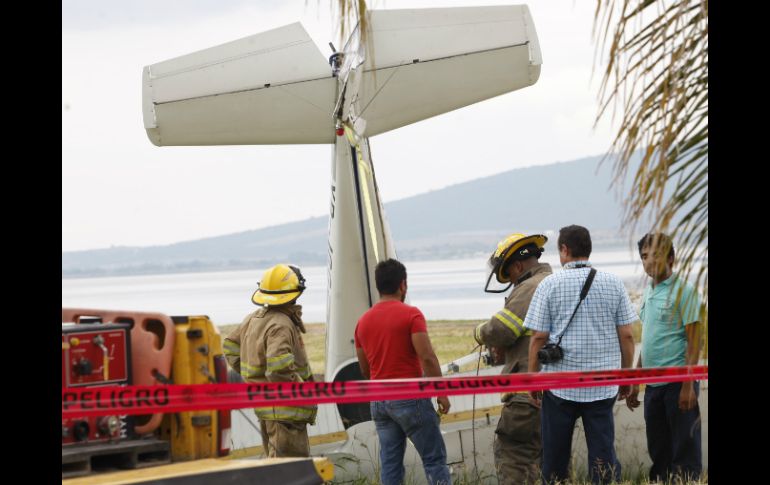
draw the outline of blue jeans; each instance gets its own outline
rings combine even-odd
[[[702,469],[701,433],[699,405],[686,412],[680,411],[678,405],[682,382],[677,382],[659,386],[646,386],[644,396],[644,413],[649,454],[652,460],[650,475],[650,481],[667,481],[674,475],[691,480],[699,480]],[[694,385],[696,396],[700,394],[697,380]]]
[[[587,444],[589,477],[594,484],[620,481],[621,466],[617,459],[614,447],[614,419],[612,413],[616,397],[590,402],[578,402],[562,399],[547,391],[543,395],[541,414],[541,422],[543,453],[542,471],[545,483],[550,484],[557,480],[564,482],[570,478],[568,472],[571,455],[571,447],[575,423],[578,417],[582,419]]]
[[[380,444],[381,480],[383,485],[400,485],[403,481],[405,473],[403,462],[406,446],[406,438],[409,437],[422,460],[428,483],[432,485],[450,485],[451,481],[446,463],[446,447],[439,427],[440,421],[430,399],[407,399],[409,400],[375,401],[371,403],[371,412],[376,428]]]

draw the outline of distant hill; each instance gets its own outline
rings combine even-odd
[[[590,229],[596,244],[628,244],[616,237],[621,217],[621,208],[616,191],[611,188],[611,165],[606,163],[599,170],[599,156],[547,165],[516,169],[388,203],[385,208],[399,257],[403,259],[447,259],[490,250],[500,237],[514,231],[556,231],[565,225],[580,224]],[[62,253],[62,276],[67,277],[237,269],[243,269],[289,261],[299,264],[325,264],[327,256],[328,215],[265,228],[162,246],[142,247],[123,247]]]

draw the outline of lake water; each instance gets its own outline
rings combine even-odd
[[[254,308],[250,298],[264,269],[234,271],[71,279],[62,279],[62,306],[157,312],[172,315],[208,315],[216,325],[237,323]],[[487,275],[485,255],[467,259],[404,262],[407,268],[409,285],[409,303],[420,308],[428,320],[447,319],[486,319],[500,308],[507,293],[487,294],[483,290]],[[636,253],[628,249],[595,252],[590,259],[597,269],[613,273],[622,278],[633,297],[643,285],[645,278]],[[310,266],[301,268],[307,281],[307,289],[299,301],[303,307],[303,317],[306,322],[324,322],[326,317],[326,266]],[[557,254],[544,254],[540,261],[549,262],[556,271],[561,271]]]

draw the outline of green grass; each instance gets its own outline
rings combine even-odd
[[[483,473],[479,476],[471,470],[455,468],[452,477],[452,485],[475,485],[496,483],[496,478]],[[611,483],[619,485],[663,485],[661,482],[650,482],[646,470],[635,473],[624,473],[620,481]],[[349,485],[381,485],[379,478],[379,470],[375,470],[374,476],[365,476],[361,471],[355,479],[336,482],[332,480],[332,484],[339,483]],[[566,482],[556,482],[565,485],[590,485],[591,481],[586,477],[584,471],[582,476],[572,471],[570,479]],[[686,481],[679,479],[674,479],[664,485],[698,485],[708,484],[708,474],[706,469],[702,474],[701,481]],[[411,469],[404,478],[404,485],[415,485],[419,483],[424,483],[424,476],[415,477],[415,474],[421,474],[422,470]],[[343,465],[342,469],[358,465],[353,461],[347,467]],[[542,484],[539,480],[535,484]]]
[[[455,469],[452,478],[453,485],[475,485],[496,483],[495,477],[482,474],[478,476],[472,470],[460,469]],[[642,472],[629,474],[624,472],[620,482],[611,482],[618,485],[664,485],[660,482],[650,482],[646,470]],[[336,483],[354,485],[381,485],[379,478],[379,471],[375,470],[374,476],[365,476],[361,474],[351,481],[337,482],[333,480],[332,484]],[[708,484],[708,472],[704,470],[700,481],[685,481],[681,479],[674,479],[665,485],[699,485]],[[589,485],[593,483],[585,476],[580,476],[573,471],[568,482],[556,482],[565,485]],[[408,473],[404,478],[404,485],[414,485],[418,483],[424,483],[424,476],[415,477],[413,473]],[[421,469],[415,473],[422,473]],[[542,484],[539,480],[535,484]]]

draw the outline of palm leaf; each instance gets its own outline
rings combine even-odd
[[[612,112],[612,122],[620,114],[619,126],[607,156],[602,160],[613,164],[613,181],[624,203],[623,226],[632,239],[639,224],[651,217],[652,225],[647,232],[671,233],[677,247],[679,275],[693,281],[702,294],[701,319],[707,327],[708,317],[708,2],[701,0],[679,0],[668,2],[653,0],[597,0],[594,24],[594,36],[597,47],[594,65],[602,61],[597,54],[606,53],[606,64],[599,90],[599,106],[596,123]],[[632,170],[631,157],[641,152],[641,163]],[[624,187],[630,171],[632,175],[629,187]]]

